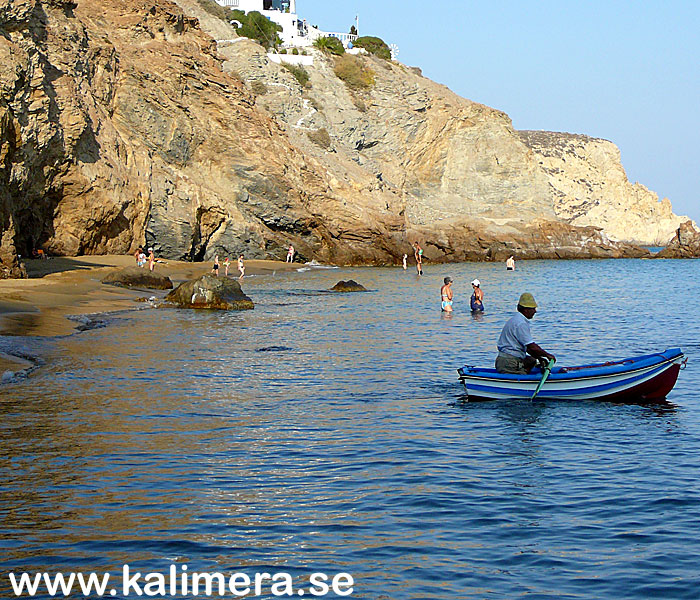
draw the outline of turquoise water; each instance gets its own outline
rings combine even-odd
[[[43,352],[46,364],[28,379],[0,387],[0,594],[8,598],[8,571],[120,571],[124,562],[145,571],[165,571],[172,562],[187,563],[190,570],[231,572],[352,573],[355,599],[511,598],[697,598],[700,594],[700,393],[699,261],[521,261],[515,273],[493,264],[430,265],[420,280],[411,269],[340,269],[248,278],[243,289],[256,301],[256,310],[231,314],[149,309],[107,318],[108,326],[52,341],[46,349],[29,339],[27,345]],[[619,358],[680,346],[690,359],[667,403],[650,406],[540,402],[465,403],[455,369],[465,363],[492,366],[496,339],[523,290],[533,292],[541,306],[532,326],[535,339],[564,365]],[[455,278],[455,312],[450,318],[439,311],[440,282],[446,274]],[[487,313],[475,319],[468,310],[471,278],[481,279]],[[334,295],[321,292],[348,277],[366,285],[370,293]]]

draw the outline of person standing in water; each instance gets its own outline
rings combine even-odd
[[[422,259],[423,251],[418,242],[414,242],[414,257],[416,261],[416,267],[418,275],[423,275],[422,263]]]
[[[243,278],[245,273],[245,267],[243,259],[243,255],[239,255],[238,260],[238,269],[240,273],[240,277],[238,278]]]
[[[453,312],[453,294],[452,287],[453,279],[449,276],[444,278],[444,284],[441,288],[441,308],[443,312]]]
[[[228,277],[230,265],[230,258],[227,256],[224,261],[225,276]]]
[[[515,270],[515,263],[514,258],[515,257],[511,256],[507,259],[506,264],[507,271],[508,270]]]
[[[404,253],[402,262],[403,264],[403,269],[406,270],[407,268],[407,254],[405,254]]]
[[[484,295],[483,291],[480,287],[480,282],[477,278],[471,282],[473,289],[473,293],[470,300],[471,308],[472,311],[478,311],[483,312],[484,310],[483,299]]]

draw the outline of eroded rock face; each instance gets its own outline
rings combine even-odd
[[[220,47],[200,28],[199,21],[168,0],[0,0],[0,257],[0,277],[23,274],[17,257],[40,247],[54,255],[130,253],[138,246],[153,246],[157,254],[167,258],[201,260],[217,254],[283,259],[291,242],[302,259],[341,264],[398,264],[413,240],[420,240],[433,261],[499,259],[502,247],[519,257],[625,255],[639,251],[610,243],[604,232],[570,226],[577,219],[559,212],[552,178],[503,113],[462,98],[407,67],[370,57],[360,59],[375,73],[375,87],[365,92],[352,92],[334,73],[331,59],[320,55],[310,70],[312,87],[305,91],[285,69],[270,63],[261,47],[247,40],[231,42],[236,36],[226,23],[202,19],[221,42]],[[331,146],[318,145],[308,135],[326,129]],[[198,9],[193,0],[178,0],[188,11]]]
[[[655,255],[656,258],[700,258],[700,232],[696,229],[691,221],[687,221],[678,228],[675,235],[664,249]]]
[[[483,233],[506,234],[543,219],[584,227],[598,226],[610,240],[653,244],[665,241],[684,218],[673,215],[669,200],[658,201],[658,196],[641,185],[630,183],[620,162],[620,151],[609,141],[565,133],[515,131],[507,114],[464,99],[404,66],[368,57],[360,59],[374,72],[376,85],[366,92],[351,91],[333,72],[333,60],[314,52],[314,66],[307,68],[311,76],[311,88],[303,91],[286,70],[266,60],[263,50],[253,43],[241,42],[231,45],[222,44],[221,51],[226,57],[225,68],[237,71],[249,85],[263,83],[267,90],[256,98],[256,104],[282,120],[293,142],[323,160],[338,179],[358,171],[368,174],[361,182],[365,189],[399,190],[406,202],[405,213],[409,227],[446,230],[459,221]],[[331,152],[308,139],[316,131],[328,131],[331,142]]]
[[[368,290],[363,286],[352,279],[347,281],[341,280],[330,289],[330,291],[337,292],[365,292]]]
[[[140,245],[152,245],[161,257],[199,260],[221,253],[262,258],[283,257],[291,241],[302,258],[333,262],[388,261],[387,244],[376,244],[379,250],[370,250],[376,241],[406,227],[399,207],[388,213],[383,199],[371,198],[352,203],[343,200],[355,193],[348,183],[333,182],[319,162],[293,146],[273,118],[253,106],[253,98],[238,78],[223,72],[213,41],[199,29],[197,21],[166,0],[117,0],[70,2],[27,0],[23,2],[0,0],[0,59],[3,65],[0,81],[0,255],[4,274],[18,274],[17,254],[29,255],[33,248],[42,247],[54,255],[128,253]]]
[[[128,267],[116,270],[106,275],[101,281],[104,284],[108,284],[122,287],[133,288],[153,289],[160,290],[173,289],[173,284],[169,277],[160,274],[147,268],[133,267]]]
[[[638,183],[632,183],[628,180],[620,158],[620,151],[612,142],[583,135],[542,131],[519,131],[518,134],[525,144],[532,149],[548,178],[554,197],[554,208],[556,215],[571,224],[579,226],[596,226],[602,228],[611,240],[626,241],[644,245],[662,245],[671,237],[676,229],[687,217],[674,215],[669,199],[659,200],[658,195]]]
[[[181,308],[235,310],[247,310],[255,308],[253,301],[242,292],[240,285],[237,281],[226,277],[215,277],[211,275],[205,275],[197,279],[184,282],[166,296],[165,300],[174,304]]]

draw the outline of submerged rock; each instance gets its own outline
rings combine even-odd
[[[669,242],[668,246],[659,252],[655,257],[658,258],[696,258],[700,257],[700,234],[693,225],[690,220],[680,225],[674,238]]]
[[[340,280],[336,285],[332,287],[330,291],[339,292],[364,292],[368,291],[365,287],[358,283],[353,280],[344,281]]]
[[[131,288],[133,287],[140,288],[164,290],[173,288],[173,284],[169,277],[158,274],[145,268],[135,267],[127,267],[110,273],[102,279],[102,283],[123,287]]]
[[[165,300],[175,304],[181,308],[208,309],[235,310],[247,310],[255,308],[253,301],[243,293],[239,283],[235,280],[225,277],[217,277],[207,274],[197,279],[184,282],[166,296]]]

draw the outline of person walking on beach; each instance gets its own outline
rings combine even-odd
[[[418,275],[423,275],[422,262],[423,251],[418,242],[414,242],[414,257],[416,261],[416,267]]]
[[[240,275],[239,279],[243,279],[245,272],[245,267],[243,259],[243,255],[241,253],[238,258],[238,269],[240,273]]]
[[[149,271],[153,271],[154,270],[155,262],[154,250],[151,246],[148,249],[149,254],[148,257]]]
[[[228,277],[230,264],[230,258],[227,256],[224,261],[225,275],[227,277]]]
[[[219,258],[217,253],[214,258],[214,260],[212,270],[213,274],[218,277],[219,269]]]
[[[402,259],[403,269],[406,270],[407,268],[407,254],[404,254]]]
[[[484,311],[483,299],[484,295],[483,291],[480,287],[480,282],[478,279],[474,279],[471,283],[473,289],[473,293],[470,300],[471,310],[474,311]]]
[[[553,355],[543,349],[533,341],[530,329],[530,320],[535,316],[537,304],[532,294],[526,292],[521,295],[517,307],[518,312],[507,321],[503,328],[497,343],[499,353],[495,362],[496,369],[499,373],[528,374],[536,364],[538,358],[555,359]]]
[[[453,294],[452,287],[453,279],[449,276],[444,278],[444,284],[441,288],[441,310],[444,312],[453,312]]]
[[[515,257],[511,256],[507,259],[506,264],[507,271],[508,270],[515,270],[515,263],[514,258]]]
[[[286,261],[288,263],[294,262],[293,261],[295,253],[295,250],[292,244],[289,245]]]

